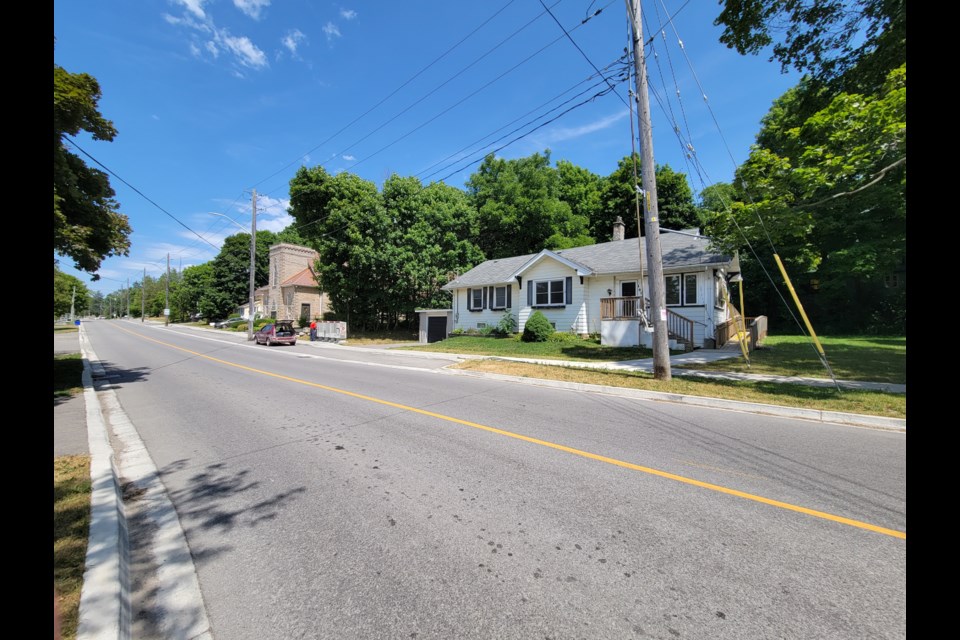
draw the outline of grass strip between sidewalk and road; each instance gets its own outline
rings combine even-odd
[[[847,390],[840,392],[833,388],[804,386],[796,384],[752,381],[704,381],[675,377],[669,381],[655,380],[651,374],[640,372],[605,371],[564,366],[530,364],[491,359],[467,361],[457,364],[454,368],[522,377],[573,382],[741,401],[821,410],[853,413],[906,419],[906,395],[871,391]]]
[[[70,455],[54,458],[54,583],[57,611],[59,615],[61,639],[68,640],[76,637],[79,618],[79,609],[89,534],[91,489],[90,457],[86,455]]]
[[[54,399],[73,396],[82,392],[82,383],[83,361],[80,353],[54,355],[53,364],[53,393]]]

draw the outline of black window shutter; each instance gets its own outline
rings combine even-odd
[[[511,302],[512,294],[512,285],[507,285],[506,290],[506,308],[512,308],[512,300]]]
[[[472,293],[472,289],[471,288],[467,288],[467,302],[468,310],[472,310],[473,308]]]
[[[565,304],[572,304],[572,277],[567,276],[565,284]]]
[[[527,288],[527,306],[533,306],[533,291],[535,287],[533,285],[530,281],[528,281]]]
[[[482,309],[486,309],[487,307],[487,296],[488,288],[484,286],[482,296]]]

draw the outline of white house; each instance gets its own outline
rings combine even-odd
[[[518,331],[522,331],[527,318],[536,310],[541,311],[558,330],[582,335],[600,334],[602,344],[614,346],[652,346],[652,339],[641,319],[641,310],[648,310],[649,292],[645,238],[623,239],[623,224],[619,219],[614,227],[614,241],[594,245],[486,261],[442,287],[452,292],[453,328],[465,330],[497,326],[505,313],[510,313],[516,321]],[[709,238],[700,235],[698,228],[680,232],[662,232],[660,238],[670,338],[688,349],[715,346],[716,329],[731,320],[727,279],[740,272],[737,256],[725,256],[711,250]]]

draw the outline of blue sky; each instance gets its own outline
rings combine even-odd
[[[486,151],[511,159],[550,149],[553,162],[563,159],[606,176],[631,149],[626,83],[588,102],[604,86],[594,70],[615,62],[628,44],[626,7],[622,0],[543,0],[556,19],[546,12],[540,0],[412,0],[408,2],[276,0],[101,0],[97,2],[57,2],[54,8],[55,64],[96,77],[102,88],[100,111],[119,131],[112,143],[78,136],[74,142],[130,185],[110,177],[118,200],[133,229],[130,256],[104,260],[96,283],[61,257],[60,268],[84,281],[92,291],[113,292],[147,275],[158,277],[167,265],[180,269],[213,259],[225,238],[251,226],[251,188],[258,191],[257,229],[281,230],[293,220],[286,214],[289,181],[300,165],[352,172],[379,185],[392,173],[462,186]],[[719,43],[720,29],[712,25],[721,8],[715,0],[643,0],[644,36],[656,35],[649,56],[655,161],[686,173],[695,192],[712,183],[731,180],[736,163],[744,161],[770,103],[799,80],[762,56],[741,56]],[[687,142],[694,148],[695,161],[683,152]]]

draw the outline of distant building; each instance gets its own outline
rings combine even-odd
[[[319,278],[313,269],[319,254],[311,248],[285,243],[270,246],[269,253],[269,284],[256,290],[254,302],[257,314],[280,320],[291,320],[297,323],[302,316],[311,319],[323,317],[324,312],[329,311],[329,297],[323,292]],[[242,315],[248,318],[248,303],[242,307]]]

